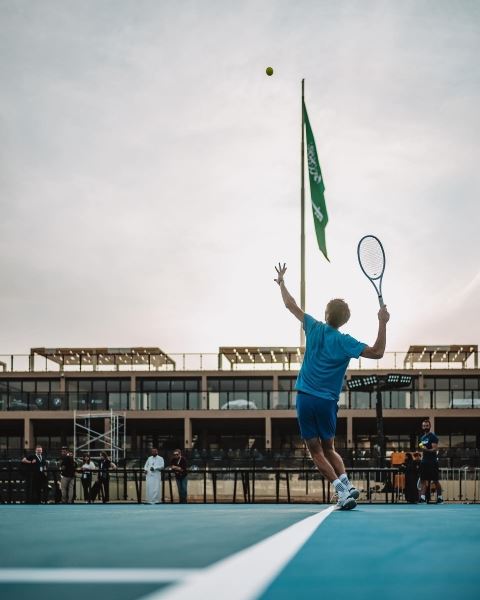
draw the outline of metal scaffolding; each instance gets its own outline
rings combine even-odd
[[[82,453],[87,453],[93,458],[99,459],[101,452],[106,452],[115,464],[121,458],[125,458],[126,448],[126,412],[115,412],[111,410],[107,412],[81,412],[74,410],[74,456],[77,457]]]

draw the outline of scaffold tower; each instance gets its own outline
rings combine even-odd
[[[126,448],[126,412],[116,412],[112,410],[105,412],[96,411],[92,412],[82,412],[74,410],[74,456],[79,457],[82,453],[87,453],[93,458],[99,459],[101,452],[106,452],[114,463],[117,463],[120,458],[125,458]]]

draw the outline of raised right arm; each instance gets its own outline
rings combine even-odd
[[[361,354],[362,358],[379,359],[383,357],[384,355],[386,344],[386,325],[390,317],[390,316],[385,305],[379,309],[378,315],[379,323],[378,329],[377,338],[373,346],[369,346],[365,347]]]

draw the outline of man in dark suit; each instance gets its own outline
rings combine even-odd
[[[47,470],[47,466],[46,461],[43,455],[43,450],[41,446],[37,446],[35,449],[35,454],[29,455],[22,459],[22,463],[28,465],[29,471],[29,475],[27,485],[27,503],[38,504],[42,502],[47,502],[48,487]]]

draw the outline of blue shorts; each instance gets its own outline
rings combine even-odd
[[[335,438],[338,407],[337,401],[328,399],[324,399],[299,391],[297,391],[296,402],[297,415],[301,433],[301,437],[306,440],[314,438],[319,438],[322,440],[327,440]]]

